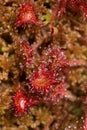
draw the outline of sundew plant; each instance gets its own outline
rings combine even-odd
[[[87,130],[87,0],[1,0],[0,3],[0,130]]]

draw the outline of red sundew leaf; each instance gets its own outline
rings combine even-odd
[[[79,59],[75,59],[71,60],[67,58],[64,52],[61,48],[55,47],[54,47],[49,54],[50,56],[50,61],[51,61],[49,65],[50,67],[51,65],[50,69],[53,69],[51,68],[55,69],[58,68],[56,69],[60,68],[63,69],[64,67],[68,68],[66,67],[70,68],[68,67],[82,66],[87,66],[87,62],[83,60]]]
[[[78,13],[82,11],[83,15],[85,20],[87,20],[87,1],[85,0],[58,0],[54,8],[52,15],[51,24],[52,24],[54,20],[55,22],[55,18],[59,19],[63,14],[67,12],[67,9],[69,9],[78,14],[80,14]]]
[[[13,98],[13,103],[15,110],[18,115],[22,115],[26,110],[26,109],[28,106],[28,99],[25,94],[23,90],[19,89],[15,94]]]
[[[20,116],[24,114],[28,107],[32,106],[33,105],[37,104],[37,101],[32,99],[32,98],[27,97],[25,93],[22,89],[19,89],[15,94],[13,97],[13,102],[14,110],[16,111],[16,115]]]
[[[28,62],[29,64],[32,60],[32,53],[33,49],[29,44],[27,41],[23,41],[19,44],[21,44],[21,47],[23,51],[22,54],[23,52],[23,56],[25,56],[27,64]]]
[[[85,117],[84,124],[84,130],[87,130],[87,84],[85,87],[84,85],[85,89],[85,92],[84,90],[85,94],[85,97],[83,98],[84,108]]]
[[[56,58],[57,62],[57,66],[62,67],[67,65],[68,61],[64,53],[61,48],[54,48],[52,51],[52,53],[55,60]]]
[[[42,69],[44,70],[40,69],[38,71],[34,72],[31,80],[31,85],[33,89],[34,90],[38,92],[41,92],[42,94],[46,92],[49,92],[50,89],[55,82],[55,79],[52,73],[47,70]]]
[[[87,130],[87,112],[85,115],[84,127],[84,130]]]
[[[51,100],[54,101],[54,102],[59,100],[59,99],[64,97],[66,93],[66,90],[64,86],[64,83],[61,83],[57,85],[53,90],[51,96]]]
[[[87,3],[87,0],[79,0],[77,1],[81,4],[79,5],[85,5],[86,7]]]
[[[72,9],[70,10],[74,10],[73,11],[78,13],[82,11],[83,15],[85,20],[87,20],[87,1],[85,0],[67,0],[68,2],[68,7]]]
[[[62,16],[62,14],[66,12],[66,1],[68,0],[58,0],[54,8],[52,15],[51,23],[54,21],[56,16],[58,17],[56,18],[58,18]]]
[[[21,26],[22,25],[29,23],[34,23],[32,24],[38,25],[38,21],[35,15],[33,4],[29,2],[28,2],[24,4],[23,4],[21,8],[20,6],[19,13],[15,26],[16,24],[16,28]]]
[[[67,66],[68,66],[68,62],[67,58],[62,49],[58,47],[54,47],[49,54],[48,54],[50,58],[49,59],[51,60],[48,60],[49,64],[48,68],[52,71],[55,71],[59,69],[60,67],[62,69],[63,68]]]
[[[80,9],[79,10],[80,2],[77,0],[67,0],[67,5],[69,5],[65,7],[68,8],[69,8],[73,11],[77,13],[79,13]]]
[[[87,21],[87,6],[85,6],[81,5],[80,8],[82,10],[83,14],[85,20]]]

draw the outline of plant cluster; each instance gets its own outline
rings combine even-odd
[[[77,129],[82,130],[87,130],[87,22],[86,24],[87,16],[87,0],[58,0],[57,2],[54,0],[43,0],[45,1],[37,0],[33,1],[19,0],[20,1],[12,0],[4,0],[0,2],[1,11],[0,16],[1,17],[0,24],[0,86],[0,119],[1,121],[0,126],[1,130],[12,130],[13,128],[16,130],[22,129],[25,130],[31,129],[38,130],[73,130]],[[11,121],[11,116],[14,118]]]

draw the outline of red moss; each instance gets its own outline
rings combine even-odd
[[[34,23],[32,24],[38,25],[38,23],[37,19],[35,15],[34,8],[33,4],[29,2],[28,2],[24,4],[23,4],[21,8],[20,6],[19,13],[16,23],[16,27],[18,27],[25,24],[30,23]]]

